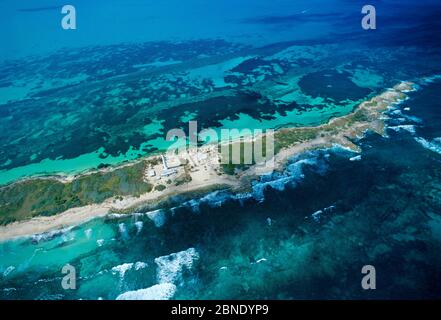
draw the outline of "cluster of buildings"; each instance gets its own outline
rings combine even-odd
[[[144,180],[154,185],[159,184],[163,177],[168,183],[169,177],[174,180],[174,178],[178,179],[184,174],[191,174],[191,179],[200,183],[218,176],[219,160],[219,156],[216,146],[206,146],[202,148],[189,149],[177,155],[171,154],[166,154],[160,155],[161,162],[149,165],[145,170],[144,175]],[[184,161],[187,166],[184,169]]]
[[[167,159],[166,156],[162,155],[161,154],[162,168],[159,165],[157,168],[153,167],[147,168],[145,173],[144,176],[145,180],[151,179],[156,177],[158,180],[162,177],[166,177],[171,176],[178,173],[178,169],[176,169],[182,165],[180,160],[176,157],[177,158],[171,158]],[[158,173],[156,172],[159,171]]]

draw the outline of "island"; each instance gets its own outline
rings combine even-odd
[[[105,166],[81,174],[66,176],[50,176],[25,178],[0,188],[0,241],[81,224],[91,219],[112,214],[127,214],[146,207],[155,208],[172,195],[202,194],[221,188],[230,188],[233,192],[249,188],[252,181],[267,172],[258,165],[222,163],[219,144],[206,144],[194,149],[188,148],[171,156],[159,153],[116,166]],[[414,90],[414,82],[404,81],[360,104],[350,113],[344,116],[332,118],[326,123],[319,126],[282,128],[274,131],[274,167],[266,170],[282,170],[289,158],[310,150],[340,146],[357,153],[361,151],[354,142],[362,138],[369,130],[385,136],[385,112],[390,107],[407,99],[406,93]],[[253,140],[232,142],[235,143],[253,143]]]

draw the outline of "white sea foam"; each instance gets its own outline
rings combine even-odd
[[[114,219],[118,219],[123,218],[128,216],[129,215],[125,214],[111,213],[113,214],[109,214],[108,213],[107,218]]]
[[[314,220],[314,221],[319,222],[321,217],[321,214],[324,212],[321,210],[319,210],[315,212],[311,215]]]
[[[312,214],[311,215],[311,216],[315,222],[319,222],[323,215],[327,214],[332,213],[332,212],[335,208],[335,206],[333,205],[327,207],[317,211]]]
[[[415,135],[416,129],[415,125],[398,125],[396,126],[388,126],[387,128],[397,132],[402,131],[407,131]]]
[[[264,200],[265,196],[264,197],[264,192],[268,187],[276,190],[281,191],[285,190],[286,186],[289,184],[293,185],[294,184],[296,179],[294,177],[290,176],[284,176],[275,180],[264,182],[259,182],[253,185],[252,190],[252,196],[254,199],[262,202]]]
[[[191,208],[193,212],[200,212],[200,202],[198,200],[194,199],[188,201],[183,205],[185,205],[190,208]]]
[[[352,157],[348,160],[353,161],[359,161],[363,158],[362,157],[361,155],[357,155],[357,156]]]
[[[119,225],[118,223],[118,228],[120,233],[123,237],[127,236],[127,232],[126,227],[124,223],[120,223]]]
[[[261,175],[258,181],[253,182],[252,188],[252,192],[233,194],[224,190],[220,190],[212,192],[198,199],[192,199],[183,203],[180,207],[169,209],[173,211],[181,207],[190,208],[193,212],[200,213],[201,205],[205,205],[214,208],[219,207],[229,200],[238,201],[240,205],[244,205],[246,200],[253,199],[259,201],[264,201],[264,192],[267,188],[271,188],[275,190],[281,191],[285,190],[286,186],[294,186],[304,178],[303,169],[305,165],[313,166],[316,173],[323,174],[328,170],[328,163],[323,160],[329,158],[329,153],[323,155],[323,159],[319,160],[318,157],[324,150],[307,153],[307,158],[294,157],[283,173],[275,172],[267,174]],[[336,146],[328,149],[337,152],[347,152],[340,146]]]
[[[174,283],[180,280],[183,269],[191,270],[193,265],[194,261],[199,259],[199,255],[197,251],[193,248],[188,249],[177,253],[173,253],[169,255],[159,257],[154,260],[157,265],[157,278],[159,283]]]
[[[124,293],[120,295],[115,299],[119,300],[167,300],[173,297],[176,291],[176,285],[169,283],[160,283],[148,288],[133,291],[129,291]]]
[[[272,224],[272,220],[269,216],[266,220],[268,226],[271,226]]]
[[[124,278],[124,277],[127,272],[128,271],[133,269],[133,268],[137,271],[141,269],[143,269],[148,266],[147,265],[145,262],[139,262],[141,261],[134,263],[125,263],[114,267],[110,270],[115,274],[118,273],[121,279]]]
[[[64,242],[73,241],[75,238],[75,234],[71,232],[68,232],[61,235],[61,240]]]
[[[275,172],[265,174],[260,176],[258,181],[254,181],[253,183],[251,192],[234,194],[224,190],[220,190],[212,192],[198,199],[194,199],[184,202],[181,207],[185,207],[190,209],[194,212],[199,213],[202,205],[206,205],[212,208],[220,207],[229,200],[238,201],[240,205],[244,205],[246,200],[253,199],[259,201],[264,201],[264,192],[268,187],[280,191],[284,191],[287,185],[294,186],[304,178],[303,169],[305,165],[315,166],[314,167],[315,172],[321,174],[325,173],[328,167],[326,161],[318,161],[317,157],[320,152],[311,152],[307,155],[311,158],[300,159],[297,157],[292,160],[283,173]],[[342,151],[342,147],[338,146],[330,149],[336,151]],[[327,158],[325,154],[324,158]]]
[[[153,222],[156,227],[160,227],[164,225],[166,221],[166,215],[164,210],[160,209],[158,210],[156,210],[148,212],[146,214],[149,219],[153,221]]]
[[[120,277],[120,278],[124,278],[125,275],[127,271],[131,270],[133,266],[133,263],[126,263],[119,265],[112,268],[111,271],[114,273],[119,273]]]
[[[414,116],[403,114],[404,118],[406,118],[408,121],[413,122],[419,124],[423,123],[423,120],[415,116]]]
[[[178,207],[173,207],[169,209],[172,216],[174,216],[176,214],[176,210],[180,207],[182,207],[180,206]]]
[[[247,200],[251,198],[251,195],[246,193],[242,193],[240,194],[236,194],[234,198],[238,201],[241,206],[245,206],[244,205],[246,201]]]
[[[197,213],[200,212],[200,206],[204,204],[212,208],[221,207],[226,201],[231,200],[238,200],[242,206],[244,201],[250,197],[250,195],[245,193],[243,194],[232,194],[226,191],[220,190],[219,191],[215,191],[208,194],[198,199],[193,199],[185,202],[182,206],[185,207],[190,208],[192,211]]]
[[[142,212],[136,212],[129,214],[110,214],[106,217],[113,219],[115,219],[126,218],[130,216],[134,216],[136,220],[139,217],[143,216],[147,216],[149,219],[153,221],[156,227],[160,227],[165,223],[166,219],[166,215],[164,210],[160,209],[159,209],[157,210],[156,210],[144,213]],[[142,224],[138,223],[138,224],[134,223],[137,228]],[[123,223],[121,223],[120,226],[120,233],[122,229],[122,227]],[[124,229],[123,233],[125,233],[125,227],[124,225]],[[138,228],[138,233],[140,231]]]
[[[424,83],[429,84],[435,82],[437,80],[441,79],[441,75],[436,74],[438,75],[433,75],[425,78],[423,79]]]
[[[259,181],[252,186],[252,196],[255,200],[262,201],[264,200],[264,192],[268,187],[282,192],[288,186],[294,187],[304,178],[304,174],[303,170],[306,165],[314,167],[315,173],[324,174],[327,169],[327,165],[325,161],[318,160],[318,156],[314,153],[310,153],[308,158],[302,159],[294,158],[293,162],[289,164],[283,173],[273,173],[261,176]]]
[[[61,236],[66,234],[71,231],[74,227],[73,226],[65,228],[56,230],[34,235],[31,236],[32,241],[35,242],[45,241],[50,240],[58,236]]]
[[[143,268],[147,267],[147,263],[143,262],[136,262],[134,266],[137,271],[141,269],[145,269]]]
[[[137,221],[136,220],[135,225],[137,229],[137,230],[138,235],[141,231],[143,227],[143,222],[141,221]]]
[[[436,138],[431,141],[429,141],[421,137],[415,137],[415,140],[421,145],[425,148],[439,154],[441,154],[441,138]]]
[[[227,192],[223,191],[217,191],[210,193],[200,199],[199,204],[204,203],[208,205],[213,208],[218,207],[219,207],[228,200],[232,198],[232,195]]]
[[[15,266],[9,266],[3,273],[3,277],[7,277],[9,274],[15,270]]]
[[[396,116],[399,116],[399,118],[394,118],[394,120],[398,120],[402,122],[406,121],[411,122],[417,124],[422,124],[423,122],[424,121],[420,118],[407,114],[403,113],[400,109],[396,109],[389,113]]]
[[[90,240],[92,233],[92,229],[88,228],[90,229],[85,230],[84,233],[88,240],[89,238]]]

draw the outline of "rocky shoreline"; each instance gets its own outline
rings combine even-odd
[[[234,191],[249,188],[251,181],[261,175],[273,170],[282,170],[290,157],[315,149],[329,148],[337,145],[360,153],[359,147],[353,141],[362,138],[367,131],[372,131],[385,135],[385,127],[384,122],[387,117],[383,114],[391,106],[399,103],[407,98],[406,93],[414,90],[414,84],[410,82],[401,82],[392,88],[362,103],[350,114],[340,117],[331,119],[328,123],[315,127],[288,128],[279,130],[274,133],[276,142],[281,146],[274,158],[274,166],[270,167],[251,166],[233,175],[228,175],[219,171],[219,167],[207,169],[207,171],[192,175],[191,181],[181,185],[172,185],[163,191],[155,190],[135,196],[111,197],[100,203],[68,209],[63,212],[50,216],[40,216],[27,220],[13,222],[0,227],[0,241],[46,232],[80,224],[95,218],[104,217],[111,213],[129,213],[146,206],[153,208],[158,206],[164,200],[175,195],[201,194],[221,188],[230,188]],[[56,176],[55,181],[63,180],[67,183],[69,179]],[[308,136],[313,138],[303,140],[298,137]],[[43,179],[50,179],[48,176]]]

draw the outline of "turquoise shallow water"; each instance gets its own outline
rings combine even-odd
[[[85,80],[60,85],[54,82],[55,88],[46,90],[38,86],[30,90],[28,96],[38,96],[40,100],[9,100],[0,119],[6,128],[2,137],[4,149],[0,157],[0,184],[6,184],[27,176],[58,174],[74,174],[103,165],[115,165],[166,149],[173,143],[164,140],[168,131],[179,127],[188,132],[188,121],[197,120],[199,132],[205,128],[224,129],[273,129],[290,126],[309,126],[323,123],[334,117],[349,113],[363,100],[383,89],[378,83],[369,83],[364,79],[375,76],[374,71],[363,78],[359,74],[359,67],[345,67],[342,61],[327,63],[325,58],[333,48],[328,46],[304,47],[284,45],[285,49],[273,49],[257,60],[254,55],[239,55],[232,64],[221,57],[218,63],[188,60],[184,66],[171,66],[158,77],[156,67],[131,76],[133,63],[120,69],[114,69],[111,73],[123,73],[110,83],[107,78],[102,79],[100,73],[107,68],[107,64],[102,63],[101,69],[96,70],[96,60],[81,62],[83,56],[80,50],[72,60],[72,65],[82,64],[84,79],[96,78],[93,87]],[[24,69],[20,76],[25,79],[34,79],[34,69],[37,68],[42,80],[50,75],[43,66],[55,63],[67,72],[71,70],[62,63],[63,55],[59,53],[44,62],[37,60]],[[319,68],[298,67],[299,55],[313,49],[320,57],[314,58],[330,68],[321,71],[310,72]],[[201,53],[220,54],[211,48],[218,42],[197,41],[186,43],[176,59],[185,60],[189,50],[196,45],[201,47]],[[95,55],[107,57],[109,48],[95,49]],[[158,50],[158,59],[166,59],[169,52]],[[2,89],[6,92],[13,91],[18,82]],[[164,43],[164,49],[172,50],[177,45]],[[257,49],[245,48],[246,52],[263,52],[263,48]],[[142,50],[152,50],[153,44],[144,44]],[[139,52],[135,51],[129,59],[138,59]],[[231,50],[235,51],[233,44],[221,43]],[[6,78],[12,80],[18,75],[10,73]],[[136,45],[129,45],[125,49],[138,49]],[[322,83],[317,83],[318,78],[327,79]],[[195,64],[203,63],[203,67],[195,68]],[[19,149],[17,140],[25,147]],[[112,57],[110,62],[120,57]],[[392,83],[389,75],[387,82]],[[11,68],[7,63],[4,68]],[[22,125],[16,126],[15,121]]]
[[[248,194],[232,194],[226,191],[219,191],[189,201],[174,197],[167,209],[121,217],[94,220],[78,227],[31,238],[3,243],[0,247],[1,298],[5,299],[18,298],[45,299],[113,299],[130,291],[130,298],[221,299],[259,299],[416,298],[439,298],[441,289],[435,280],[439,275],[441,262],[438,253],[441,245],[440,190],[440,151],[420,144],[417,139],[438,142],[428,133],[439,119],[428,116],[439,104],[440,81],[424,86],[406,102],[390,112],[388,138],[370,135],[359,142],[362,148],[361,159],[352,160],[355,154],[339,149],[324,150],[305,154],[292,159],[285,172],[262,177]],[[61,268],[66,262],[76,267],[78,290],[68,291],[61,289]],[[368,292],[361,289],[361,267],[366,264],[375,265],[377,272],[377,290]]]
[[[401,105],[389,111],[387,137],[370,134],[356,143],[363,149],[359,156],[337,148],[307,153],[291,159],[284,171],[262,177],[253,183],[251,193],[235,194],[222,190],[192,199],[173,196],[161,210],[93,220],[79,226],[0,244],[0,299],[105,299],[128,298],[153,299],[440,299],[441,186],[440,77],[426,78],[441,73],[439,26],[439,2],[382,1],[377,3],[380,27],[372,33],[360,29],[360,3],[343,1],[316,2],[268,1],[209,3],[194,0],[189,4],[173,1],[167,4],[113,1],[74,1],[85,15],[77,34],[51,33],[50,17],[58,15],[56,7],[36,6],[34,2],[2,2],[0,33],[10,45],[0,66],[0,185],[26,176],[59,173],[74,173],[106,164],[118,164],[165,148],[164,134],[173,127],[185,128],[188,120],[197,119],[200,128],[271,128],[317,124],[347,113],[364,100],[403,80],[417,80],[420,89]],[[361,267],[370,263],[377,269],[377,290],[361,290]],[[61,269],[68,263],[76,268],[77,290],[63,290]],[[39,38],[28,32],[30,23],[34,25]]]
[[[14,35],[5,52],[9,57],[0,64],[0,124],[3,129],[0,133],[0,184],[6,184],[28,176],[58,174],[74,174],[103,165],[115,165],[165,149],[171,144],[164,141],[167,131],[176,128],[188,129],[188,120],[196,119],[200,128],[275,128],[287,126],[315,125],[349,112],[361,101],[400,81],[436,73],[440,63],[435,32],[428,37],[428,23],[436,30],[436,19],[427,18],[429,5],[435,13],[439,8],[429,1],[423,6],[406,4],[399,8],[400,18],[396,18],[394,3],[381,3],[379,13],[384,25],[374,32],[367,32],[360,28],[360,5],[337,0],[312,8],[312,2],[260,1],[252,6],[246,1],[240,5],[227,1],[206,7],[198,0],[186,6],[172,2],[168,11],[160,4],[133,2],[130,6],[115,0],[112,4],[77,2],[81,24],[75,32],[67,33],[58,26],[41,22],[44,16],[51,22],[59,14],[56,6],[39,6],[29,2],[17,4],[3,1],[1,13],[9,27],[2,31],[7,39]],[[216,20],[204,15],[210,22],[200,35],[193,26],[201,12],[216,13]],[[33,24],[41,37],[26,32],[28,24]],[[91,27],[91,20],[104,24],[107,30]],[[183,33],[172,37],[167,31],[179,29]],[[122,21],[112,21],[116,9]],[[409,37],[397,37],[396,30]],[[122,18],[134,14],[133,19]],[[231,13],[223,17],[219,13]]]

